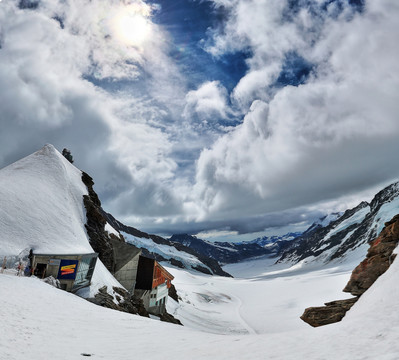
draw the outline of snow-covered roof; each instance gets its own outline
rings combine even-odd
[[[51,145],[45,145],[42,149],[0,170],[0,255],[16,255],[28,248],[32,248],[35,253],[48,254],[78,254],[94,252],[89,243],[84,224],[86,223],[86,213],[83,203],[83,195],[88,193],[86,187],[81,180],[82,173],[70,163]]]

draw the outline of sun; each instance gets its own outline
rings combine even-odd
[[[110,21],[112,34],[114,38],[121,42],[125,45],[130,46],[140,47],[150,38],[152,30],[152,25],[149,19],[150,13],[146,8],[131,5],[126,7],[121,8],[112,16]]]

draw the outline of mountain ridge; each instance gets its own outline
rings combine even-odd
[[[179,243],[192,248],[203,255],[214,259],[223,264],[229,264],[262,256],[268,256],[273,257],[277,256],[281,248],[301,234],[302,233],[288,233],[288,234],[281,236],[264,237],[242,242],[212,242],[204,240],[192,235],[186,234],[175,234],[170,237],[169,240],[175,243]]]
[[[325,226],[315,226],[313,225],[300,236],[293,241],[290,245],[281,255],[278,262],[288,262],[297,263],[306,259],[312,261],[321,260],[325,262],[337,261],[362,248],[358,253],[366,253],[366,248],[368,243],[378,236],[384,226],[384,223],[388,221],[399,212],[399,182],[394,182],[383,189],[375,195],[370,203],[363,201],[353,208],[347,210],[339,217]]]

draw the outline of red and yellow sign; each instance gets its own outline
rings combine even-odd
[[[75,272],[76,268],[76,264],[72,264],[74,265],[70,265],[62,266],[61,269],[61,276],[63,276],[67,275],[72,274]]]
[[[57,278],[59,279],[70,280],[74,280],[76,276],[77,269],[79,261],[77,260],[70,260],[62,259],[60,265],[59,270]]]

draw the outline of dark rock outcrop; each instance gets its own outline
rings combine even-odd
[[[99,253],[99,257],[109,271],[112,272],[114,267],[114,261],[113,250],[110,237],[105,230],[106,221],[103,215],[103,212],[101,207],[101,203],[93,188],[94,183],[92,178],[86,173],[82,171],[82,180],[88,190],[88,195],[83,196],[84,204],[86,211],[86,216],[87,220],[85,226],[89,237],[90,243],[95,252]]]
[[[350,279],[343,291],[350,293],[356,297],[351,299],[335,301],[327,303],[322,307],[311,307],[306,309],[301,319],[314,327],[325,325],[341,321],[347,312],[355,303],[358,299],[389,267],[397,255],[392,253],[399,243],[399,214],[392,218],[389,222],[386,222],[384,228],[376,239],[372,241],[366,257],[353,271]]]
[[[150,316],[145,308],[142,300],[133,295],[131,295],[125,290],[121,288],[117,287],[112,287],[116,298],[118,301],[118,305],[114,301],[114,297],[110,295],[107,291],[107,286],[100,288],[98,293],[96,294],[94,298],[90,298],[87,300],[98,305],[116,310],[133,314],[137,314],[146,317]]]
[[[168,290],[168,295],[177,302],[179,302],[179,297],[177,293],[177,291],[174,285],[172,283],[170,287]]]
[[[331,302],[325,303],[325,306],[317,307],[312,307],[306,308],[303,314],[300,318],[311,326],[316,327],[338,322],[342,320],[346,313],[354,304],[358,298],[356,297],[351,299],[343,300],[339,300]]]
[[[399,241],[399,215],[396,215],[395,217],[385,224],[385,228],[381,232],[377,239],[371,242],[366,258],[353,270],[350,280],[343,291],[351,293],[352,295],[359,296],[363,294],[389,267],[397,255],[392,253]]]
[[[145,308],[142,300],[134,295],[130,295],[127,291],[122,288],[118,287],[112,287],[113,291],[118,304],[114,303],[114,297],[108,293],[106,285],[105,287],[100,288],[98,293],[92,298],[86,299],[89,301],[97,305],[115,310],[138,315],[145,317],[149,317],[149,314]],[[160,320],[164,322],[167,322],[179,325],[184,325],[172,315],[166,312],[159,316]]]
[[[167,322],[179,325],[184,325],[180,322],[181,321],[177,319],[172,315],[166,312],[164,314],[160,315],[160,320],[164,322]]]

